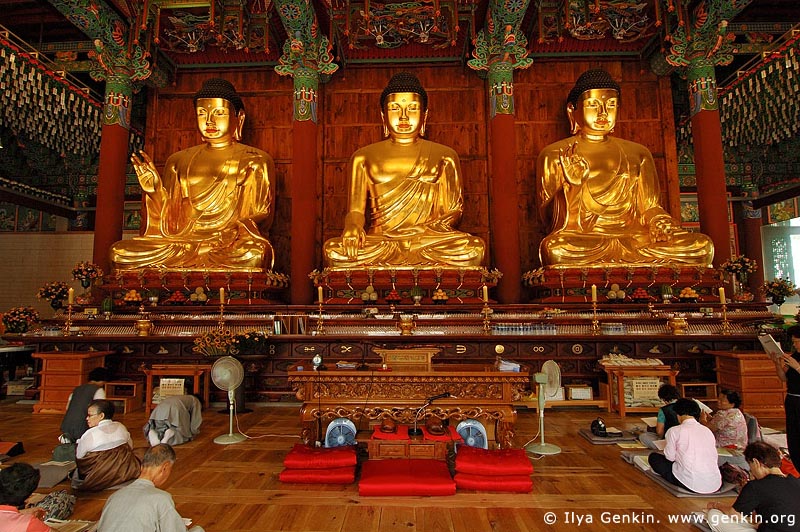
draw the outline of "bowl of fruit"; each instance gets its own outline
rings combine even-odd
[[[631,295],[632,300],[637,303],[647,303],[651,301],[652,297],[648,293],[646,289],[641,287],[637,287]]]
[[[699,295],[696,290],[690,287],[683,287],[680,291],[678,298],[680,302],[685,303],[695,303],[699,300]]]
[[[615,283],[610,286],[610,287],[606,295],[607,299],[611,302],[623,302],[627,295],[626,291],[620,288],[619,284]]]
[[[187,304],[187,298],[184,292],[180,290],[176,290],[170,294],[170,296],[163,301],[163,304],[172,306],[183,305]]]
[[[142,304],[142,296],[138,291],[134,289],[129,289],[125,294],[123,298],[124,303],[129,306],[138,306]]]
[[[402,299],[401,298],[400,294],[394,289],[392,289],[385,297],[386,302],[390,304],[396,304],[400,303]]]
[[[208,297],[203,287],[198,287],[190,294],[189,298],[190,304],[195,305],[204,305],[207,303]]]
[[[435,304],[445,304],[450,297],[441,289],[437,289],[432,295],[432,299]]]

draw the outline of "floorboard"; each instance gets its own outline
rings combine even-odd
[[[615,445],[593,445],[576,434],[579,428],[586,427],[600,414],[608,424],[629,430],[643,422],[637,417],[620,418],[595,409],[548,410],[546,416],[548,442],[560,445],[562,453],[534,460],[533,494],[509,494],[462,491],[451,497],[359,497],[357,484],[342,486],[283,484],[278,479],[284,456],[299,439],[299,406],[269,405],[251,406],[254,412],[238,415],[238,428],[254,438],[234,445],[216,445],[212,439],[229,431],[228,416],[215,409],[206,410],[200,436],[194,441],[176,448],[178,459],[166,488],[171,492],[179,512],[211,532],[433,532],[623,531],[677,531],[696,530],[689,524],[668,523],[670,515],[685,514],[705,507],[708,499],[675,498],[618,457],[621,449]],[[33,414],[31,406],[7,400],[0,403],[0,440],[23,441],[27,453],[10,461],[42,462],[49,459],[59,433],[60,415]],[[111,491],[79,494],[73,519],[97,519]],[[538,417],[533,410],[521,410],[518,417],[516,445],[522,446],[537,433]],[[146,420],[143,410],[116,417],[129,428],[136,446],[147,445],[141,428]],[[760,420],[763,425],[783,430],[783,420]],[[546,523],[547,512],[554,512],[555,523]],[[54,489],[70,489],[65,482]]]

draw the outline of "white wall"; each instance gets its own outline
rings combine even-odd
[[[93,252],[93,232],[77,232],[73,233],[0,233],[0,255],[3,259],[0,263],[0,314],[15,306],[33,306],[45,317],[51,317],[54,313],[48,302],[37,299],[36,295],[39,288],[49,281],[64,281],[79,294],[84,291],[79,282],[72,279],[71,270],[79,261],[91,261]]]

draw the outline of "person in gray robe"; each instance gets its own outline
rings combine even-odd
[[[192,395],[166,396],[152,411],[148,422],[143,428],[144,434],[152,446],[162,443],[173,445],[179,445],[191,440],[199,433],[199,429],[202,422],[201,403],[198,398]]]

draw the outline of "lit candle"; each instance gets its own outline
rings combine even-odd
[[[482,294],[483,300],[484,302],[488,302],[488,287],[485,285],[483,285],[482,290]]]
[[[318,301],[321,305],[323,302],[323,288],[322,286],[318,286]]]
[[[69,288],[68,291],[68,304],[70,305],[74,304],[74,288]]]
[[[724,305],[725,303],[726,305],[726,300],[725,291],[724,287],[720,287],[719,290],[719,294],[720,304]]]
[[[225,302],[225,291],[224,287],[220,287],[219,292],[220,302]]]
[[[591,301],[593,302],[597,302],[597,288],[595,284],[594,283],[591,287]]]

